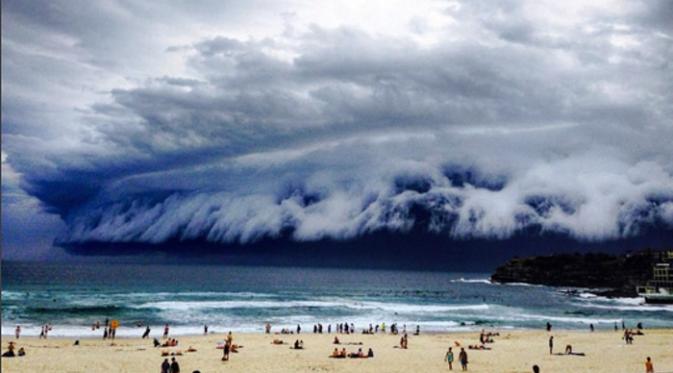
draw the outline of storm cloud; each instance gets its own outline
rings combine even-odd
[[[405,233],[414,229],[458,239],[505,239],[523,231],[561,233],[587,242],[635,237],[652,228],[673,230],[673,10],[668,2],[598,2],[593,4],[540,2],[434,2],[414,4],[331,4],[322,8],[305,3],[165,5],[161,8],[116,2],[101,4],[57,2],[46,4],[3,1],[2,64],[3,169],[12,167],[11,180],[3,177],[3,185],[14,185],[66,224],[56,240],[69,244],[96,242],[156,244],[179,241],[248,244],[264,238],[288,237],[295,241],[346,240],[381,231]],[[12,208],[16,201],[3,193],[3,207]]]

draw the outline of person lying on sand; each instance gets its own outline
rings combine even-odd
[[[566,345],[565,352],[564,354],[556,354],[559,355],[565,355],[582,356],[586,356],[586,354],[582,352],[573,352],[572,346],[570,345]]]
[[[272,344],[276,345],[280,345],[284,344],[284,341],[279,339],[274,339],[272,342]]]
[[[338,348],[335,348],[331,355],[328,357],[333,358],[345,358],[347,357],[347,353],[345,348],[344,348],[340,351],[339,352]]]
[[[196,352],[197,350],[191,346],[189,346],[189,349],[188,347],[187,352]]]
[[[178,345],[178,341],[175,339],[168,339],[165,343],[160,346],[165,347],[174,347]]]
[[[348,355],[351,358],[366,358],[362,350],[362,348],[359,348],[357,352],[353,352]]]
[[[469,344],[468,349],[475,350],[491,350],[491,348],[483,345],[470,345]]]

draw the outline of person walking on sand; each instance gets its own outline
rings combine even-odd
[[[553,353],[553,338],[555,337],[551,336],[550,335],[549,342],[549,352],[551,356]]]
[[[170,364],[167,358],[166,358],[161,365],[161,373],[169,373],[170,369]]]
[[[653,363],[652,362],[650,357],[648,356],[646,359],[645,365],[646,373],[654,373]]]
[[[149,326],[150,325],[146,326],[146,329],[142,336],[142,339],[148,338],[151,330]]]
[[[178,363],[175,358],[174,356],[172,359],[172,364],[171,362],[169,373],[180,373],[180,367]]]
[[[468,369],[468,357],[466,352],[463,347],[462,349],[461,347],[461,351],[459,354],[459,360],[461,364],[462,370],[463,371],[467,371]]]
[[[452,370],[452,364],[454,359],[454,355],[450,346],[445,356],[445,360],[448,362],[449,370]]]

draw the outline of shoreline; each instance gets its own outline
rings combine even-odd
[[[220,335],[225,335],[230,331],[235,334],[244,335],[267,335],[283,337],[292,337],[312,335],[323,336],[344,336],[348,337],[363,336],[400,336],[404,333],[393,334],[389,332],[369,334],[358,332],[349,334],[332,332],[314,333],[308,330],[299,334],[295,333],[290,334],[271,331],[273,332],[268,334],[263,331],[238,331],[234,329],[223,331],[209,331],[208,335],[202,334],[169,334],[169,338],[189,338],[210,337]],[[428,335],[432,336],[441,335],[456,335],[479,334],[481,330],[507,332],[507,333],[528,332],[536,332],[542,330],[538,328],[489,327],[484,326],[471,329],[440,331],[434,330],[421,331],[421,335]],[[46,339],[40,339],[35,335],[25,335],[21,334],[21,339],[25,339],[67,341],[76,339],[83,340],[105,340],[100,336],[83,335],[63,336],[50,336]],[[552,333],[570,333],[587,334],[592,333],[588,328],[584,329],[554,328]],[[121,335],[113,339],[107,339],[107,341],[122,340],[143,340],[138,336]],[[623,333],[621,327],[616,331],[606,328],[596,328],[593,333]],[[654,328],[645,329],[646,331],[663,332],[669,331],[673,333],[673,327],[669,328],[665,327],[656,327]],[[13,332],[0,335],[9,340],[15,340]],[[164,336],[151,336],[145,339],[150,341],[154,338],[162,340]],[[413,330],[410,329],[406,334],[413,335]]]

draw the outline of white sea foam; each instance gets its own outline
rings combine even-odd
[[[488,310],[490,306],[486,304],[454,305],[434,304],[415,304],[393,303],[366,301],[349,301],[345,300],[337,301],[327,301],[323,300],[309,301],[275,301],[257,300],[253,301],[239,300],[233,301],[169,301],[149,302],[138,305],[131,305],[130,308],[154,308],[162,310],[191,311],[218,309],[251,308],[301,308],[305,307],[326,308],[342,308],[366,310],[381,310],[396,313],[424,313],[447,312],[467,310]]]
[[[641,304],[642,305],[625,305],[607,304],[585,303],[575,303],[574,305],[581,307],[588,308],[600,309],[613,310],[625,311],[644,312],[673,312],[673,306]]]
[[[511,320],[520,320],[518,321],[530,320],[551,321],[567,323],[579,323],[588,325],[589,324],[608,324],[606,323],[613,324],[616,322],[620,322],[623,320],[620,318],[613,318],[609,319],[603,318],[579,317],[553,316],[549,315],[527,314],[520,314],[512,318]]]
[[[532,284],[523,282],[509,282],[511,283],[506,283],[501,285],[510,286],[529,287],[544,287],[545,285],[536,284]]]
[[[238,332],[263,332],[265,321],[271,322],[273,331],[279,331],[284,328],[295,331],[297,324],[302,324],[302,333],[312,333],[312,325],[318,322],[313,317],[305,316],[293,316],[282,319],[271,318],[258,323],[221,323],[228,320],[222,320],[208,324],[210,333],[225,333],[229,331]],[[397,323],[401,330],[405,324],[408,332],[415,330],[416,325],[419,325],[422,331],[437,331],[470,330],[475,329],[475,322],[439,321],[418,321],[407,319],[391,320]],[[74,338],[102,338],[103,329],[92,330],[90,326],[66,325],[53,325],[49,337]],[[377,325],[373,319],[358,317],[345,320],[329,319],[322,321],[324,333],[327,333],[327,325],[346,322],[353,323],[358,331],[368,328],[369,324]],[[174,336],[187,335],[203,335],[203,325],[170,325],[170,335]],[[117,329],[116,337],[138,337],[143,334],[145,327],[126,326],[122,325]],[[22,324],[22,336],[39,336],[41,326],[29,324]],[[163,334],[164,325],[151,325],[150,338],[159,337]],[[14,335],[14,325],[2,325],[2,335]]]
[[[483,278],[477,278],[471,279],[473,278],[465,278],[461,277],[461,278],[451,280],[452,283],[475,283],[491,284],[493,283],[489,280],[491,279]]]

